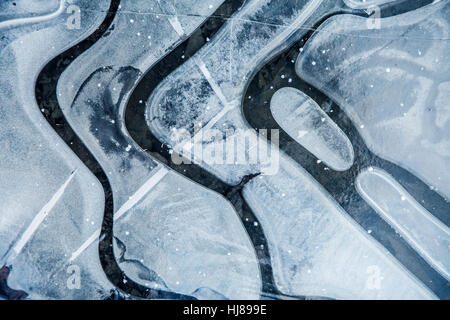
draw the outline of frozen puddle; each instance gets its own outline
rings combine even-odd
[[[138,283],[151,288],[197,296],[201,298],[214,297],[238,299],[255,299],[259,297],[261,284],[256,256],[248,236],[232,206],[221,196],[187,179],[165,167],[135,144],[126,131],[123,115],[127,100],[134,86],[142,78],[143,73],[197,28],[223,2],[218,0],[200,4],[194,1],[141,1],[123,1],[113,22],[114,28],[71,64],[62,75],[58,84],[58,100],[68,121],[99,162],[107,175],[113,192],[115,213],[114,218],[115,254],[121,268],[129,278]],[[95,235],[86,238],[85,243],[72,253],[75,257],[88,248],[96,246],[98,241]],[[124,39],[132,40],[132,45],[122,46]]]
[[[68,0],[49,0],[45,1],[37,0],[16,0],[14,1],[2,1],[0,4],[0,28],[19,26],[29,23],[34,23],[49,20],[60,14],[68,7],[66,3]]]
[[[324,92],[338,103],[355,124],[367,145],[374,153],[411,171],[445,197],[450,199],[450,175],[448,169],[450,165],[450,63],[449,22],[450,6],[448,1],[441,1],[401,15],[380,20],[380,29],[368,29],[364,18],[347,15],[341,15],[330,18],[318,29],[304,47],[297,61],[296,70],[300,77]]]
[[[253,179],[244,186],[243,195],[260,221],[267,238],[272,260],[275,282],[281,292],[292,295],[308,295],[347,299],[421,299],[436,298],[432,293],[344,212],[306,172],[283,153],[273,152],[279,155],[279,166],[275,165],[272,170]],[[147,119],[149,126],[156,137],[168,145],[176,146],[178,141],[172,133],[180,128],[193,133],[195,127],[218,130],[227,139],[235,139],[237,134],[227,136],[228,130],[248,129],[239,106],[249,76],[264,58],[288,39],[291,31],[305,23],[319,9],[324,10],[319,1],[290,2],[281,4],[277,1],[255,1],[250,1],[192,58],[176,70],[161,83],[147,102]],[[200,165],[230,184],[239,182],[243,175],[258,172],[263,169],[261,163],[237,163],[214,165],[194,159]],[[341,132],[329,123],[328,130],[346,145],[347,160],[340,163],[351,163],[351,149]],[[244,143],[236,154],[249,154],[252,147]],[[207,150],[216,140],[199,139]],[[315,105],[305,105],[307,111],[317,109]],[[287,122],[282,118],[289,113],[279,113],[281,122]],[[307,115],[315,118],[320,112]],[[258,23],[262,21],[275,23]]]
[[[423,299],[434,298],[433,294],[419,281],[402,266],[380,245],[358,225],[337,205],[329,197],[317,183],[311,179],[307,172],[289,159],[282,159],[279,173],[272,176],[261,176],[251,181],[244,189],[244,196],[259,218],[268,239],[272,255],[275,280],[280,290],[288,294],[302,294],[314,296],[323,296],[341,299]]]
[[[278,124],[296,141],[333,169],[342,171],[346,170],[352,166],[354,158],[353,148],[350,142],[346,136],[342,131],[317,104],[315,101],[299,90],[294,88],[285,87],[275,92],[271,100],[270,105],[271,111]]]
[[[232,206],[222,197],[180,176],[172,171],[162,168],[165,172],[161,179],[135,207],[120,218],[115,225],[115,235],[126,247],[117,249],[120,262],[129,277],[149,287],[196,295],[197,290],[203,289],[218,293],[222,298],[243,299],[258,299],[260,291],[260,277],[254,251],[241,223]]]
[[[69,30],[66,25],[67,15],[56,15],[50,23],[20,24],[11,29],[1,30],[5,40],[0,44],[0,142],[2,149],[0,156],[0,200],[2,204],[0,211],[0,251],[1,263],[13,264],[13,270],[8,280],[9,287],[27,291],[31,298],[36,297],[44,299],[100,299],[109,295],[112,286],[106,278],[100,264],[97,247],[92,247],[73,261],[69,261],[71,253],[95,230],[101,227],[103,216],[103,190],[95,178],[48,125],[38,108],[35,98],[35,79],[45,63],[72,44],[87,36],[100,24],[109,5],[108,1],[84,1],[72,1],[81,8],[83,23],[81,29]],[[14,11],[14,16],[24,16],[33,11],[36,18],[57,9],[60,2],[17,1],[19,11]],[[24,6],[31,10],[25,11]]]
[[[399,185],[392,177],[382,170],[374,168],[370,168],[360,173],[357,179],[357,189],[366,201],[398,232],[402,235],[407,242],[419,252],[421,256],[449,280],[450,276],[450,257],[448,253],[448,249],[450,245],[450,229],[437,219],[426,210]]]

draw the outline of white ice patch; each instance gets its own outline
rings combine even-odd
[[[151,287],[155,279],[149,269],[157,273],[163,284],[160,281],[159,288],[165,289],[164,285],[170,290],[192,295],[198,288],[208,288],[229,299],[259,299],[261,282],[255,252],[239,218],[234,211],[232,206],[220,196],[201,186],[181,177],[170,170],[162,179],[139,203],[115,224],[115,234],[126,246],[123,266],[129,277],[135,281]],[[140,261],[133,264],[127,261]]]

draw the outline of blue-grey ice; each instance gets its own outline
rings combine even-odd
[[[103,190],[93,175],[65,144],[48,124],[38,107],[35,98],[35,81],[38,74],[47,62],[70,46],[89,35],[102,22],[110,1],[97,1],[79,0],[71,2],[83,10],[81,29],[67,29],[66,21],[69,15],[63,10],[49,20],[47,14],[58,8],[60,2],[50,1],[17,1],[17,9],[11,12],[11,17],[23,17],[24,21],[6,25],[2,24],[0,28],[2,39],[0,46],[0,100],[0,200],[2,204],[0,211],[0,251],[1,263],[13,264],[13,270],[8,280],[10,287],[27,291],[31,296],[46,299],[99,299],[107,296],[112,288],[111,283],[107,280],[99,260],[98,247],[89,248],[75,260],[70,261],[71,253],[79,247],[88,236],[101,227],[103,216]],[[26,17],[30,14],[42,22],[30,22]]]
[[[202,159],[193,158],[195,162],[230,184],[238,183],[245,174],[263,171],[263,175],[258,176],[245,185],[243,195],[260,221],[268,242],[272,260],[275,282],[281,292],[293,295],[309,295],[351,299],[422,299],[435,298],[432,292],[419,281],[342,210],[305,170],[275,148],[273,170],[264,172],[262,162],[243,162],[212,165]],[[289,43],[289,38],[296,29],[301,27],[323,2],[319,1],[283,1],[253,0],[246,3],[201,50],[162,82],[147,102],[147,121],[152,132],[163,142],[175,148],[180,142],[172,132],[182,129],[198,136],[198,141],[206,149],[219,141],[200,136],[195,128],[219,131],[228,140],[236,141],[237,135],[248,135],[248,126],[239,107],[251,74],[258,65]],[[254,145],[241,141],[234,156],[251,155]],[[252,139],[259,144],[268,142]]]
[[[0,27],[6,26],[8,20],[10,24],[18,25],[28,23],[30,20],[35,22],[45,20],[54,15],[62,13],[62,11],[68,7],[66,4],[66,0],[15,0],[13,4],[11,1],[4,1],[0,2]]]
[[[306,44],[296,63],[296,70],[300,77],[323,91],[340,105],[355,124],[369,148],[381,157],[394,162],[411,171],[448,199],[450,198],[450,110],[450,44],[448,40],[450,31],[450,5],[448,1],[440,1],[401,15],[380,19],[380,28],[367,28],[367,19],[358,16],[342,15],[334,16],[323,23]]]
[[[224,163],[218,166],[193,155],[194,162],[201,163],[204,168],[213,173],[229,184],[238,184],[243,176],[257,172],[272,171],[271,164],[263,159],[241,163],[239,156],[251,158],[253,152],[243,146],[246,140],[257,141],[252,145],[261,144],[254,132],[243,132],[248,128],[240,110],[240,102],[251,73],[266,58],[290,43],[288,39],[311,17],[317,9],[323,10],[333,8],[333,4],[321,0],[307,1],[288,0],[283,2],[254,0],[246,3],[221,29],[210,42],[203,46],[192,59],[190,59],[165,79],[154,92],[147,102],[147,120],[152,131],[158,138],[177,149],[180,143],[172,133],[177,130],[185,130],[193,136],[195,132],[194,127],[202,128],[206,136],[199,140],[205,148],[213,148],[215,144],[224,143],[219,139],[213,140],[208,133],[218,132],[217,136],[227,136],[235,141],[236,149],[241,151],[233,158],[228,157]]]
[[[115,212],[114,217],[115,254],[121,268],[133,280],[148,287],[205,297],[222,297],[238,299],[255,299],[259,297],[261,283],[256,255],[243,226],[232,206],[221,196],[189,180],[169,169],[139,147],[130,137],[125,127],[123,113],[131,91],[146,71],[197,28],[224,1],[212,0],[201,4],[194,1],[141,1],[123,1],[113,22],[114,27],[90,49],[72,63],[63,74],[58,84],[58,98],[66,118],[98,160],[108,177],[113,192]],[[84,247],[73,254],[83,251]]]
[[[402,2],[398,0],[344,0],[345,4],[350,7],[353,8],[357,9],[364,8],[362,9],[372,8],[376,6],[380,6],[385,4],[389,4],[397,2]]]
[[[439,272],[449,280],[450,278],[450,256],[447,251],[450,245],[450,229],[443,223],[425,209],[392,177],[381,169],[373,168],[369,168],[359,174],[356,183],[358,191],[383,219],[385,219],[415,250]]]
[[[291,137],[308,150],[332,169],[344,171],[348,169],[352,166],[354,158],[354,153],[353,148],[348,138],[344,133],[319,106],[314,100],[299,90],[291,87],[285,87],[278,90],[272,97],[270,104],[271,113],[277,122]]]

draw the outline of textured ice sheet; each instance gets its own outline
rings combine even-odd
[[[128,276],[150,287],[167,289],[204,298],[206,290],[210,292],[206,297],[213,298],[258,299],[260,290],[260,278],[254,250],[245,232],[240,220],[234,212],[232,207],[226,200],[214,193],[174,173],[163,168],[164,176],[139,204],[115,223],[115,235],[125,244],[126,248],[121,263]],[[211,296],[212,292],[216,292],[216,296]]]
[[[31,1],[25,5],[23,5],[16,10],[10,10],[7,8],[6,12],[7,12],[4,16],[0,16],[0,29],[8,29],[26,25],[27,24],[31,24],[40,23],[54,19],[63,14],[66,13],[73,15],[75,13],[79,18],[79,13],[80,8],[76,5],[72,4],[70,5],[65,1],[60,1],[58,5],[55,9],[51,10],[50,7],[44,5],[42,6],[37,5],[36,2],[34,5]],[[71,25],[73,17],[67,19],[67,25]],[[35,14],[30,14],[29,11],[36,11]],[[36,12],[43,11],[41,14]],[[15,13],[9,14],[12,12],[11,11]]]
[[[443,195],[450,199],[450,175],[448,169],[450,165],[450,54],[449,29],[450,6],[447,0],[394,17],[381,19],[380,29],[368,29],[364,18],[354,16],[342,15],[330,18],[320,27],[305,46],[297,61],[296,69],[299,76],[322,90],[339,104],[354,122],[370,149],[382,157],[390,160],[412,171]]]
[[[309,175],[306,171],[290,160],[282,158],[280,170],[277,175],[257,177],[244,187],[244,196],[259,218],[268,239],[272,255],[275,280],[280,290],[288,294],[302,294],[316,296],[325,296],[340,299],[423,299],[434,298],[433,294],[419,281],[405,269],[380,245],[375,241],[340,208],[325,193]]]
[[[418,251],[423,258],[448,279],[450,278],[450,258],[448,251],[450,240],[450,229],[425,209],[403,188],[388,174],[381,169],[371,168],[364,171],[359,174],[356,183],[358,191],[364,198],[396,231],[400,233],[407,242]]]
[[[203,297],[222,297],[244,299],[259,297],[260,283],[257,260],[249,239],[235,211],[224,198],[166,169],[134,143],[126,131],[122,114],[129,94],[145,70],[149,68],[197,26],[223,2],[217,0],[194,5],[191,1],[145,1],[123,2],[113,22],[114,29],[70,65],[58,83],[59,101],[68,120],[98,160],[108,176],[113,191],[115,212],[114,234],[117,238],[115,252],[120,266],[132,280],[148,286]],[[132,45],[125,45],[124,39],[131,40]],[[176,14],[182,10],[182,17]]]
[[[280,50],[290,43],[287,39],[320,7],[321,12],[326,9],[326,5],[321,6],[323,1],[299,1],[293,0],[283,1],[253,0],[246,3],[222,28],[209,43],[202,47],[193,58],[189,60],[166,78],[154,92],[147,102],[147,120],[152,131],[160,140],[174,147],[180,142],[173,135],[174,130],[183,129],[194,135],[194,126],[202,127],[205,132],[210,129],[219,131],[223,136],[236,129],[248,129],[240,111],[240,102],[250,75],[260,62],[275,50]],[[233,163],[216,166],[204,161],[194,160],[229,184],[238,184],[244,175],[266,170],[267,162],[247,164]],[[242,132],[237,132],[231,138],[245,142]],[[204,144],[212,145],[216,142],[204,137]]]
[[[398,0],[344,0],[345,4],[352,8],[369,8],[375,6],[379,6],[385,4],[397,2],[402,2]]]
[[[286,87],[276,91],[271,100],[270,105],[271,112],[277,122],[291,137],[325,163],[330,167],[336,170],[346,170],[352,166],[354,158],[353,148],[347,137],[342,131],[319,106],[314,100],[299,90],[294,88]]]
[[[100,24],[109,5],[108,1],[87,1],[74,1],[82,10],[83,27],[78,30],[68,30],[65,23],[67,16],[63,14],[49,22],[16,27],[10,30],[0,30],[2,37],[0,48],[0,138],[1,149],[0,158],[0,200],[2,204],[0,211],[0,256],[3,262],[12,263],[14,268],[9,279],[9,286],[25,290],[33,297],[56,299],[92,299],[104,297],[112,287],[106,278],[100,264],[97,246],[86,251],[73,262],[69,262],[70,255],[94,230],[100,228],[103,216],[103,191],[99,183],[49,126],[39,110],[35,100],[35,79],[45,63],[76,41],[85,37]],[[80,289],[71,289],[67,284],[71,279],[67,269],[69,265],[76,265],[80,272]]]
[[[13,19],[42,16],[57,11],[60,5],[60,0],[17,0],[13,1],[0,1],[0,22]]]
[[[405,269],[385,250],[350,219],[303,170],[281,153],[278,173],[274,170],[268,175],[255,178],[244,187],[244,196],[261,222],[269,243],[276,283],[282,292],[294,295],[310,294],[338,298],[396,298],[400,299],[415,298],[434,298],[433,294]],[[248,77],[256,65],[271,52],[272,48],[286,44],[291,28],[285,26],[301,26],[311,12],[320,4],[316,1],[248,1],[246,5],[230,20],[214,38],[193,57],[167,77],[156,90],[147,103],[147,120],[152,131],[160,140],[174,147],[179,143],[173,129],[184,129],[193,133],[194,126],[221,131],[227,138],[237,138],[233,135],[226,136],[228,130],[248,128],[239,107]],[[260,163],[212,165],[199,161],[200,165],[228,183],[238,183],[244,174],[259,172],[261,167]],[[215,142],[207,139],[204,143],[205,149]],[[240,153],[248,153],[251,147],[245,147]]]

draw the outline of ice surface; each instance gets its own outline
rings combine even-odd
[[[419,281],[407,271],[381,246],[358,225],[337,205],[329,198],[318,184],[300,167],[289,159],[281,158],[280,163],[280,170],[277,175],[257,177],[244,187],[244,196],[259,218],[268,239],[271,252],[276,283],[282,292],[293,295],[298,294],[330,297],[340,299],[424,299],[433,298],[433,294]]]
[[[223,297],[241,299],[258,298],[260,290],[259,270],[254,250],[236,213],[229,203],[222,197],[165,168],[135,144],[126,131],[123,116],[124,109],[130,93],[145,71],[173,48],[184,37],[197,28],[223,1],[216,0],[193,5],[192,1],[145,1],[123,2],[113,22],[114,29],[70,65],[63,74],[58,84],[58,98],[67,119],[98,160],[108,176],[113,191],[115,212],[114,234],[117,238],[115,252],[121,268],[133,280],[146,286],[205,297]],[[131,45],[124,45],[124,39],[132,39]],[[182,17],[175,14],[182,10]]]
[[[147,120],[152,131],[160,140],[174,147],[180,142],[173,136],[173,131],[183,129],[194,135],[194,127],[200,127],[206,130],[217,130],[219,136],[229,135],[241,145],[246,138],[245,133],[235,130],[248,128],[240,112],[240,102],[250,75],[261,61],[275,50],[280,50],[289,43],[288,38],[320,7],[322,11],[322,1],[299,1],[291,0],[285,1],[253,0],[246,3],[222,28],[209,43],[202,47],[193,58],[189,60],[164,80],[147,102]],[[245,175],[266,170],[267,161],[256,161],[250,164],[229,162],[219,166],[212,165],[206,161],[195,159],[193,160],[228,183],[237,185]],[[222,141],[211,141],[208,131],[201,141],[211,146]],[[258,141],[254,133],[248,133],[250,139]],[[237,146],[244,152],[249,152],[241,146]],[[231,131],[235,131],[235,134],[227,134]],[[246,154],[247,158],[252,155]]]
[[[394,1],[401,2],[397,0],[344,0],[345,4],[352,8],[369,8],[374,6],[378,6],[389,3],[396,2]]]
[[[40,112],[35,100],[35,79],[44,65],[67,47],[85,37],[100,24],[109,5],[108,1],[93,2],[87,0],[73,2],[82,9],[83,28],[70,31],[66,26],[67,15],[60,15],[49,23],[29,24],[8,30],[1,29],[2,40],[0,48],[0,142],[2,151],[0,155],[0,200],[2,204],[0,211],[0,256],[3,263],[12,263],[14,268],[8,280],[10,287],[27,291],[31,297],[50,299],[91,299],[104,297],[112,287],[106,278],[100,264],[97,246],[86,251],[73,262],[69,262],[70,255],[92,232],[101,226],[103,215],[103,191],[99,183],[50,127]],[[70,276],[77,276],[77,269],[80,273],[80,287],[76,289],[77,281]]]
[[[255,253],[236,213],[224,198],[168,169],[138,147],[127,134],[123,119],[124,108],[130,93],[144,72],[194,30],[223,1],[163,0],[143,1],[123,2],[113,24],[104,37],[70,66],[61,78],[58,87],[59,101],[69,122],[101,164],[112,184],[115,212],[115,254],[121,267],[133,280],[148,286],[192,295],[199,298],[258,298],[261,286]],[[215,130],[215,137],[197,135],[201,149],[210,154],[221,143],[219,136],[236,145],[232,163],[218,165],[195,157],[196,162],[230,184],[239,183],[245,174],[264,172],[244,186],[244,196],[261,222],[270,246],[276,284],[283,293],[341,298],[436,298],[433,294],[352,220],[305,171],[281,152],[275,163],[246,162],[262,144],[267,147],[266,141],[254,132],[235,131],[249,128],[239,109],[249,76],[265,60],[291,43],[291,37],[324,2],[289,0],[250,0],[196,56],[176,70],[156,91],[148,102],[147,122],[160,140],[175,147],[179,142],[173,130],[183,128],[193,133],[195,126]],[[18,8],[0,17],[0,68],[0,143],[5,151],[0,154],[0,187],[3,206],[0,215],[0,261],[15,264],[9,285],[30,291],[33,297],[75,299],[101,298],[111,288],[100,266],[98,256],[98,234],[103,214],[103,191],[98,182],[57,136],[39,113],[34,97],[35,77],[47,61],[86,36],[99,25],[109,4],[106,0],[93,3],[86,0],[71,1],[82,8],[82,30],[69,30],[66,26],[67,16],[56,1],[18,0]],[[371,64],[365,68],[344,56],[345,79],[343,93],[330,96],[349,105],[345,109],[359,125],[364,137],[373,150],[413,169],[448,196],[448,155],[449,92],[447,35],[449,10],[436,5],[402,18],[384,19],[381,30],[375,31],[373,44],[359,43],[367,28],[363,20],[342,18],[345,23],[329,32],[335,40],[334,31],[353,32],[350,37],[336,40],[338,49]],[[317,105],[297,91],[307,112],[298,120],[321,119],[315,142],[328,140],[346,147],[298,140],[332,166],[344,169],[353,162],[353,152],[348,140]],[[403,141],[412,128],[389,117],[397,115],[387,100],[380,99],[384,92],[402,107],[410,103],[408,123],[422,131]],[[444,241],[439,242],[439,253],[431,240],[412,232],[405,236],[423,244],[418,250],[429,255],[438,269]],[[287,131],[297,130],[297,123],[289,123],[290,113],[279,103],[274,115]],[[429,233],[448,237],[428,214],[418,211],[428,219]],[[72,290],[69,283],[72,270],[81,269],[81,288]],[[369,69],[378,81],[362,88]],[[433,154],[426,168],[421,166],[425,157],[420,152]],[[339,82],[331,79],[329,92],[335,92]],[[428,31],[440,41],[421,39]],[[358,99],[371,86],[375,93]],[[311,65],[323,65],[324,58],[316,58]],[[368,183],[364,190],[368,194],[376,184]],[[431,90],[430,97],[422,98],[422,91]],[[405,194],[406,201],[415,209],[414,202]],[[415,57],[414,38],[420,46]],[[407,84],[396,85],[403,75]],[[287,107],[298,107],[288,98]],[[379,121],[369,122],[375,113]],[[418,140],[425,151],[414,145]],[[404,220],[409,226],[417,220]],[[399,95],[412,93],[404,99]]]
[[[293,295],[310,295],[352,299],[387,298],[407,299],[436,298],[426,287],[406,270],[385,250],[343,212],[304,170],[295,164],[283,153],[279,154],[279,167],[275,166],[270,172],[255,178],[244,186],[244,196],[260,221],[269,243],[276,284],[281,292]],[[235,129],[249,129],[239,107],[249,76],[254,69],[273,49],[287,44],[291,30],[301,25],[320,3],[316,1],[248,1],[244,7],[226,24],[218,34],[193,57],[167,77],[154,92],[147,103],[147,121],[152,131],[161,141],[174,147],[180,144],[179,136],[172,133],[181,128],[197,136],[205,151],[218,141],[200,136],[195,128],[217,130],[227,141],[243,134]],[[203,167],[230,184],[239,182],[244,174],[259,172],[262,168],[261,163],[213,164],[193,159]],[[236,150],[236,156],[250,155],[253,145],[242,143]],[[250,137],[257,144],[263,143]],[[229,131],[238,133],[228,135]]]
[[[66,1],[64,0],[16,0],[14,1],[0,1],[0,22],[13,19],[42,16],[56,11],[59,7],[61,2]]]
[[[299,90],[294,88],[286,87],[277,91],[272,97],[270,104],[270,108],[275,120],[291,137],[325,163],[330,167],[336,170],[346,170],[352,166],[354,158],[353,148],[347,137],[342,131],[319,106],[315,101]]]
[[[19,26],[23,26],[26,24],[32,24],[51,20],[61,15],[67,9],[66,13],[71,13],[75,12],[79,13],[79,7],[73,4],[67,7],[66,2],[61,0],[57,6],[52,10],[49,9],[54,6],[49,1],[50,7],[46,5],[41,6],[38,4],[32,1],[25,3],[21,2],[21,5],[14,10],[11,10],[4,2],[3,6],[7,6],[6,10],[6,14],[0,16],[0,29],[13,28]],[[35,11],[35,14],[30,14],[29,11]],[[43,12],[40,15],[39,12]]]
[[[220,196],[180,176],[172,171],[168,171],[149,193],[131,210],[115,223],[115,235],[127,246],[122,264],[129,277],[149,287],[161,288],[192,295],[202,298],[205,290],[218,293],[223,297],[237,299],[259,299],[260,283],[258,266],[252,245],[231,205]],[[149,269],[158,275],[158,281]]]
[[[353,121],[370,149],[382,157],[392,161],[413,172],[448,199],[450,198],[450,175],[448,169],[450,165],[450,59],[449,27],[450,7],[448,0],[434,4],[397,16],[381,19],[379,29],[367,29],[366,19],[357,16],[341,15],[330,18],[319,28],[305,46],[297,61],[296,69],[299,76],[323,91],[340,105]]]
[[[357,187],[358,191],[375,210],[403,236],[406,241],[420,253],[422,257],[426,260],[449,280],[450,276],[450,258],[448,253],[448,249],[450,241],[450,229],[425,209],[403,188],[388,174],[381,169],[371,168],[360,173],[357,179]]]

